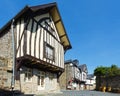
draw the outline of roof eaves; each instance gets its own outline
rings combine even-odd
[[[70,60],[66,60],[65,63],[65,64],[69,63],[73,63],[72,62],[71,58]]]
[[[50,3],[41,5],[36,6],[32,6],[29,8],[33,11],[36,11],[40,9],[43,9],[56,6],[56,2],[52,2],[54,3]]]
[[[19,16],[20,16],[29,9],[29,6],[27,4],[18,14],[17,12],[17,16],[16,14],[12,19],[8,21],[9,22],[5,24],[0,30],[0,35],[6,28],[10,27],[12,20],[15,19],[19,18]]]
[[[55,3],[56,5],[56,9],[60,18],[60,20],[62,24],[64,29],[65,35],[69,43],[69,45],[64,47],[66,51],[67,50],[68,50],[72,48],[70,41],[66,32],[66,30],[64,26],[64,24],[62,18],[58,9],[58,7],[57,3]]]
[[[0,34],[3,32],[5,32],[3,31],[10,27],[12,20],[15,19],[16,20],[18,18],[29,9],[34,12],[38,10],[47,8],[50,7],[48,8],[56,7],[56,9],[60,18],[62,25],[64,29],[65,35],[66,33],[66,37],[68,44],[69,45],[66,45],[62,44],[64,45],[64,49],[67,50],[72,48],[71,44],[70,43],[69,39],[64,26],[62,19],[60,15],[60,13],[58,9],[57,3],[55,1],[54,3],[44,4],[45,5],[32,6],[33,7],[26,6],[14,17],[4,26],[0,29]]]

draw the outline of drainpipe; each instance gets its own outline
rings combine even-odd
[[[12,72],[12,78],[11,85],[12,91],[14,89],[15,85],[15,43],[14,30],[14,18],[12,21],[11,27],[12,37],[12,41],[13,53],[13,59]]]

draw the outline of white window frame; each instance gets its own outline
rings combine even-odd
[[[39,79],[38,77],[37,80],[37,85],[41,87],[45,87],[45,72],[43,72],[39,71],[38,74]],[[42,80],[41,78],[44,77],[43,81]],[[43,84],[41,83],[43,82]],[[40,81],[38,81],[38,80],[39,80]],[[39,82],[39,85],[38,83]]]
[[[25,82],[32,82],[32,69],[28,68],[25,70]],[[29,78],[30,75],[30,80]]]

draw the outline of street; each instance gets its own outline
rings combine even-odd
[[[22,95],[18,94],[14,94],[14,95],[12,93],[10,94],[5,93],[7,94],[4,93],[4,95],[2,91],[2,93],[0,92],[1,93],[0,96],[116,96],[120,96],[120,92],[119,94],[117,93],[104,92],[96,91],[82,90],[84,91],[80,90],[82,91],[70,90],[63,90],[63,91],[55,93],[49,93],[37,95],[27,94],[20,94]]]
[[[57,93],[44,95],[37,95],[40,96],[120,96],[120,94],[112,93],[105,92],[95,91],[87,91],[89,90],[83,91],[78,91],[70,90],[66,90],[64,91],[60,92],[62,93]]]

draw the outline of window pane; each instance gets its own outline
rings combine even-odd
[[[41,76],[41,85],[43,88],[44,82],[44,76]]]
[[[38,76],[38,85],[40,85],[40,76]]]
[[[54,60],[54,47],[53,49],[50,45],[46,44],[45,49],[45,56],[47,59]]]
[[[32,70],[31,69],[27,69],[25,73],[25,81],[31,81],[32,77]]]

